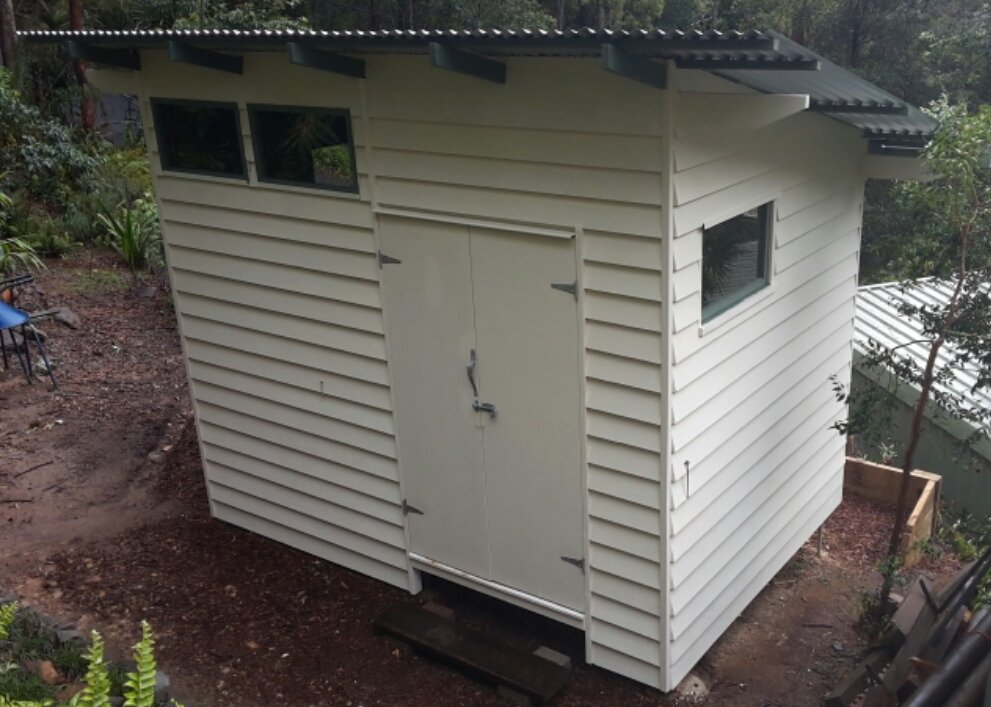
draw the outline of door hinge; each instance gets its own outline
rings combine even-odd
[[[380,250],[378,250],[377,253],[379,267],[388,264],[401,264],[402,261],[400,259],[387,255]]]
[[[424,515],[423,511],[420,510],[408,504],[407,500],[403,499],[401,506],[401,509],[404,516],[408,516],[409,514]]]
[[[573,565],[577,567],[581,570],[582,574],[585,574],[585,558],[574,558],[565,556],[561,556],[561,560],[569,564]]]
[[[577,302],[577,281],[571,283],[552,283],[551,286],[554,289],[568,293],[574,296]]]

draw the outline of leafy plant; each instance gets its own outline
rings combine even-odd
[[[11,627],[18,609],[18,605],[15,601],[7,604],[0,605],[0,641],[4,641],[8,639]]]
[[[30,269],[42,269],[43,265],[34,247],[27,241],[22,238],[10,238],[0,239],[0,274],[10,273],[17,270]]]
[[[138,199],[132,204],[122,204],[116,213],[108,212],[101,213],[98,217],[112,246],[123,258],[134,276],[150,267],[157,259],[160,252],[161,240],[157,211],[149,194],[143,199]]]
[[[153,707],[155,695],[156,674],[157,666],[154,654],[154,642],[151,629],[147,621],[141,621],[142,639],[133,647],[136,666],[135,672],[129,673],[125,683],[125,707]]]
[[[85,655],[88,662],[88,666],[85,676],[86,687],[69,702],[71,707],[108,707],[110,703],[110,681],[104,656],[104,641],[98,632],[94,631],[91,634],[91,644]]]

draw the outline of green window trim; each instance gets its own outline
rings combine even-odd
[[[702,231],[703,250],[701,271],[702,287],[702,323],[705,324],[732,309],[739,304],[770,285],[770,264],[772,245],[773,202],[768,202],[712,226],[704,227]],[[715,279],[732,275],[732,270],[744,267],[748,262],[741,252],[741,244],[745,249],[747,241],[752,242],[757,252],[752,257],[753,277],[737,284],[727,291],[712,291],[723,288]],[[711,262],[717,256],[725,258],[726,265]],[[745,220],[754,218],[750,214],[756,210],[756,222],[748,225]],[[731,241],[727,246],[726,239],[736,239],[737,243]],[[725,239],[717,243],[717,238]],[[725,250],[720,253],[720,246]]]
[[[299,106],[264,104],[247,104],[248,114],[258,182],[339,192],[358,194],[359,188],[351,117],[349,109],[331,108],[316,106]],[[346,144],[348,166],[350,173],[350,179],[346,184],[322,183],[316,180],[289,179],[270,176],[271,171],[263,144],[262,113],[274,113],[324,116],[344,120],[346,139],[335,145],[329,145],[325,147],[335,147]]]
[[[243,142],[239,104],[233,102],[203,101],[186,99],[152,98],[150,100],[160,167],[163,172],[170,172],[214,177],[247,182],[248,178]],[[233,142],[237,147],[237,171],[203,169],[179,166],[171,158],[172,150],[166,139],[167,130],[163,112],[167,107],[192,108],[200,108],[230,110],[233,116],[236,138]]]

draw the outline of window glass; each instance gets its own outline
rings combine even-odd
[[[357,192],[357,183],[349,117],[347,111],[302,108],[265,107],[249,106],[259,180]]]
[[[702,290],[702,313],[704,322],[725,311],[751,294],[766,286],[768,282],[768,247],[771,204],[766,204],[703,231]]]
[[[155,100],[153,104],[154,119],[162,168],[166,170],[188,171],[213,175],[245,178],[245,172],[237,107],[233,104],[214,104]]]

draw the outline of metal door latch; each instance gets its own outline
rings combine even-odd
[[[497,415],[497,411],[495,406],[493,403],[481,402],[476,399],[473,403],[473,409],[476,411],[484,412],[489,414],[491,418],[495,418]]]

